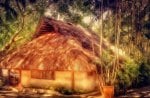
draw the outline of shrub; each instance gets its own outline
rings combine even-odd
[[[59,87],[55,89],[57,90],[55,91],[57,91],[62,94],[66,95],[70,95],[74,93],[76,93],[72,90],[64,87]]]
[[[140,74],[139,74],[138,79],[137,83],[138,81],[138,87],[147,86],[145,85],[150,85],[150,66],[149,62],[147,62],[143,60],[144,62],[141,63],[139,69]]]
[[[117,93],[121,91],[122,89],[123,93],[125,93],[127,88],[128,88],[132,85],[133,81],[135,81],[139,74],[139,69],[138,65],[134,62],[135,61],[131,59],[127,59],[124,63],[124,67],[118,72],[117,76],[116,85],[115,84],[116,88],[116,91]]]
[[[79,94],[90,93],[84,90],[78,89],[74,89],[74,90],[70,88],[62,87],[61,86],[56,88],[55,87],[55,91],[57,91],[62,94],[67,95]]]

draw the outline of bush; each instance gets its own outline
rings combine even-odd
[[[116,92],[118,93],[121,92],[125,93],[127,88],[131,87],[131,86],[133,82],[134,81],[135,81],[139,74],[139,69],[138,65],[133,61],[135,60],[129,59],[124,62],[124,65],[123,69],[120,70],[117,75],[116,86],[115,84],[116,88]]]
[[[64,87],[58,87],[57,89],[56,87],[56,91],[57,91],[62,94],[67,95],[71,95],[75,93],[76,92],[72,90]]]
[[[138,84],[138,87],[147,86],[145,85],[150,85],[150,64],[147,62],[143,62],[140,64],[139,71],[140,73],[138,77],[138,82],[137,80]]]
[[[57,91],[62,94],[67,95],[80,94],[89,93],[85,91],[80,89],[74,89],[74,90],[69,88],[63,87],[58,87],[54,89],[56,90],[54,91]]]

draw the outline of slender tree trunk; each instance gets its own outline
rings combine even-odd
[[[8,43],[4,46],[3,51],[9,51],[10,48],[13,43],[15,43],[16,36],[17,37],[20,33],[21,31],[22,33],[24,26],[24,20],[25,16],[22,16],[21,22],[22,21],[20,30],[17,31],[13,36],[9,42],[10,43]]]

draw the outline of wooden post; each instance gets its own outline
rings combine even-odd
[[[10,70],[12,69],[8,69],[8,75],[7,79],[8,77],[7,81],[8,80],[7,84],[10,85],[11,84],[10,81],[11,83],[10,76]]]
[[[72,86],[72,90],[74,90],[75,84],[74,71],[73,69],[72,72],[72,82],[71,80],[72,85],[70,86]]]
[[[23,70],[19,69],[20,79],[20,83],[21,85],[21,81],[22,77],[21,78],[22,74],[21,76],[22,72],[22,71]]]
[[[22,79],[21,75],[22,77],[21,73],[23,73],[21,71],[23,70],[19,69],[19,74],[20,76],[19,77],[20,81],[19,79],[18,89],[20,92],[23,88],[22,83],[21,79],[22,81]]]
[[[0,68],[0,76],[2,77],[3,76],[2,73],[2,68]]]

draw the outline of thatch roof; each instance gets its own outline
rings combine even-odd
[[[94,69],[94,65],[92,63],[92,59],[96,57],[91,50],[91,44],[88,32],[86,36],[85,31],[75,26],[70,24],[55,20],[46,18],[43,18],[42,22],[40,24],[32,41],[22,46],[15,51],[11,53],[4,57],[2,61],[0,62],[0,66],[4,68],[12,68],[31,69],[36,69],[55,70],[73,70],[71,69],[82,71],[90,71]]]
[[[73,66],[74,70],[87,71],[85,70],[90,71],[92,66],[88,67],[90,66],[88,65],[92,65],[90,57],[90,52],[87,50],[83,50],[79,42],[72,37],[66,37],[59,34],[53,33],[54,34],[49,34],[43,35],[37,38],[23,46],[16,51],[6,57],[4,61],[1,62],[1,65],[5,66],[7,68],[13,68],[32,69],[36,69],[55,70],[71,70]],[[77,67],[79,68],[76,68]]]
[[[76,26],[70,23],[67,23],[49,18],[43,18],[39,24],[36,31],[35,36],[34,36],[32,41],[22,46],[15,51],[11,53],[4,57],[2,61],[0,62],[0,66],[4,68],[13,68],[32,69],[36,69],[57,70],[69,70],[73,69],[83,71],[90,71],[94,69],[94,64],[93,66],[92,60],[97,58],[99,55],[99,39],[98,35],[97,35],[91,31],[83,29],[82,27]],[[103,40],[103,44],[102,47],[105,48],[109,48],[110,44],[105,40]]]
[[[71,36],[78,40],[81,43],[82,47],[90,50],[93,50],[92,46],[93,48],[94,46],[94,51],[96,54],[97,55],[99,54],[98,49],[99,51],[99,37],[100,36],[96,35],[96,33],[81,27],[81,26],[74,25],[71,23],[66,23],[62,21],[56,20],[49,18],[43,18],[39,24],[38,28],[37,26],[36,35],[35,33],[34,38],[36,38],[40,36],[41,35],[46,34],[50,32],[55,32],[56,34],[56,32],[62,35],[67,36]],[[105,46],[105,44],[102,45]]]

